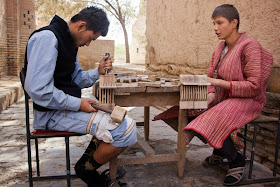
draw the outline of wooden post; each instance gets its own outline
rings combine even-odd
[[[179,155],[179,159],[177,163],[177,173],[179,178],[183,178],[184,174],[185,163],[186,147],[186,140],[184,136],[183,135],[182,131],[183,129],[188,123],[187,113],[187,109],[179,109],[178,127],[177,152]]]
[[[149,140],[149,125],[150,111],[150,107],[148,106],[144,106],[144,128],[145,140]]]
[[[207,108],[207,86],[210,85],[207,81],[207,76],[205,75],[180,75],[180,83],[181,81],[180,90],[180,101],[178,125],[178,133],[177,148],[177,152],[179,155],[179,159],[177,163],[177,167],[178,177],[181,178],[183,177],[185,165],[186,144],[186,140],[184,136],[182,131],[185,126],[187,126],[188,122],[187,115],[187,110],[190,109],[200,109]]]
[[[109,169],[110,179],[112,180],[116,179],[117,170],[118,166],[119,159],[117,158],[114,159],[109,162]]]

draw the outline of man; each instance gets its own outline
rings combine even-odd
[[[129,118],[125,118],[121,124],[116,124],[111,121],[109,114],[94,109],[90,104],[97,103],[93,100],[85,98],[81,98],[81,89],[92,86],[99,76],[112,70],[112,64],[113,58],[106,56],[102,58],[98,68],[84,72],[79,64],[77,55],[78,47],[87,46],[101,35],[106,36],[108,31],[109,23],[105,12],[97,7],[87,7],[71,18],[67,24],[61,17],[55,16],[49,25],[33,32],[30,37],[27,46],[25,62],[25,68],[27,69],[25,83],[25,90],[33,100],[34,116],[34,129],[44,129],[74,132],[86,134],[91,134],[102,142],[98,145],[91,141],[88,148],[75,166],[76,174],[85,182],[90,186],[108,186],[108,180],[103,177],[96,171],[99,167],[115,158],[128,146],[134,144],[137,140],[135,122]]]

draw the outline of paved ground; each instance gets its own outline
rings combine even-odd
[[[125,166],[124,168],[127,172],[122,181],[128,183],[128,187],[187,187],[221,186],[226,172],[226,166],[213,168],[204,168],[201,163],[207,156],[211,154],[212,148],[208,145],[204,144],[195,138],[187,148],[186,155],[186,161],[185,174],[183,179],[178,179],[176,173],[176,162]],[[25,131],[24,101],[22,96],[16,102],[12,104],[0,114],[0,186],[28,186],[28,173]],[[41,162],[41,175],[54,173],[61,174],[65,172],[64,147],[64,139],[60,138],[41,140],[39,145]],[[150,139],[149,143],[155,150],[157,154],[174,152],[176,148],[177,133],[168,126],[163,121],[150,121]],[[73,168],[75,163],[83,153],[83,152],[92,136],[73,137],[70,138],[71,166],[73,174],[74,172]],[[45,187],[50,186],[58,187],[67,185],[65,180],[58,180],[56,181],[34,182],[35,186]],[[128,115],[134,119],[139,120],[143,119],[143,107],[126,108],[129,110]],[[267,169],[260,165],[256,164],[257,172],[252,173],[255,177],[264,176]],[[132,146],[126,150],[124,154],[141,155],[141,151],[136,147]],[[79,179],[71,179],[72,186],[87,186]],[[263,184],[248,185],[260,187],[280,186],[278,183],[267,183]],[[162,110],[152,107],[150,119],[152,118]],[[91,89],[85,89],[82,96],[91,97]],[[143,136],[143,127],[137,127],[141,136]],[[101,171],[108,168],[108,164],[99,169]],[[0,80],[2,86],[8,79]],[[15,78],[12,83],[19,81]],[[7,86],[12,85],[6,82]]]

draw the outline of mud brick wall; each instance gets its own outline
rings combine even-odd
[[[0,31],[0,77],[9,75],[14,76],[18,76],[19,70],[23,65],[25,49],[28,38],[31,33],[35,28],[35,5],[34,0],[0,0],[0,21],[1,19],[0,26],[1,30]]]
[[[279,33],[280,27],[280,5],[279,0],[234,0],[230,1],[222,0],[209,0],[205,1],[189,0],[178,0],[174,1],[166,0],[147,0],[146,31],[147,46],[146,49],[146,64],[149,69],[156,71],[160,74],[174,75],[183,74],[205,74],[211,59],[212,53],[220,41],[217,38],[214,32],[211,17],[212,13],[217,6],[226,3],[230,3],[237,7],[240,14],[240,32],[245,32],[250,36],[258,40],[262,46],[268,49],[273,55],[275,60],[274,67],[280,67],[280,37]]]
[[[96,41],[92,41],[90,45],[79,48],[78,54],[79,58],[79,62],[83,69],[83,70],[87,70],[92,69],[96,67],[96,63],[100,62],[101,58],[101,56],[105,54],[106,53],[110,53],[111,56],[114,56],[114,40],[94,40]]]

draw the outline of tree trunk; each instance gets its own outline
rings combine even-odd
[[[126,55],[126,63],[130,63],[130,55],[129,48],[128,37],[124,21],[122,20],[119,22],[121,23],[124,34],[125,41]]]

